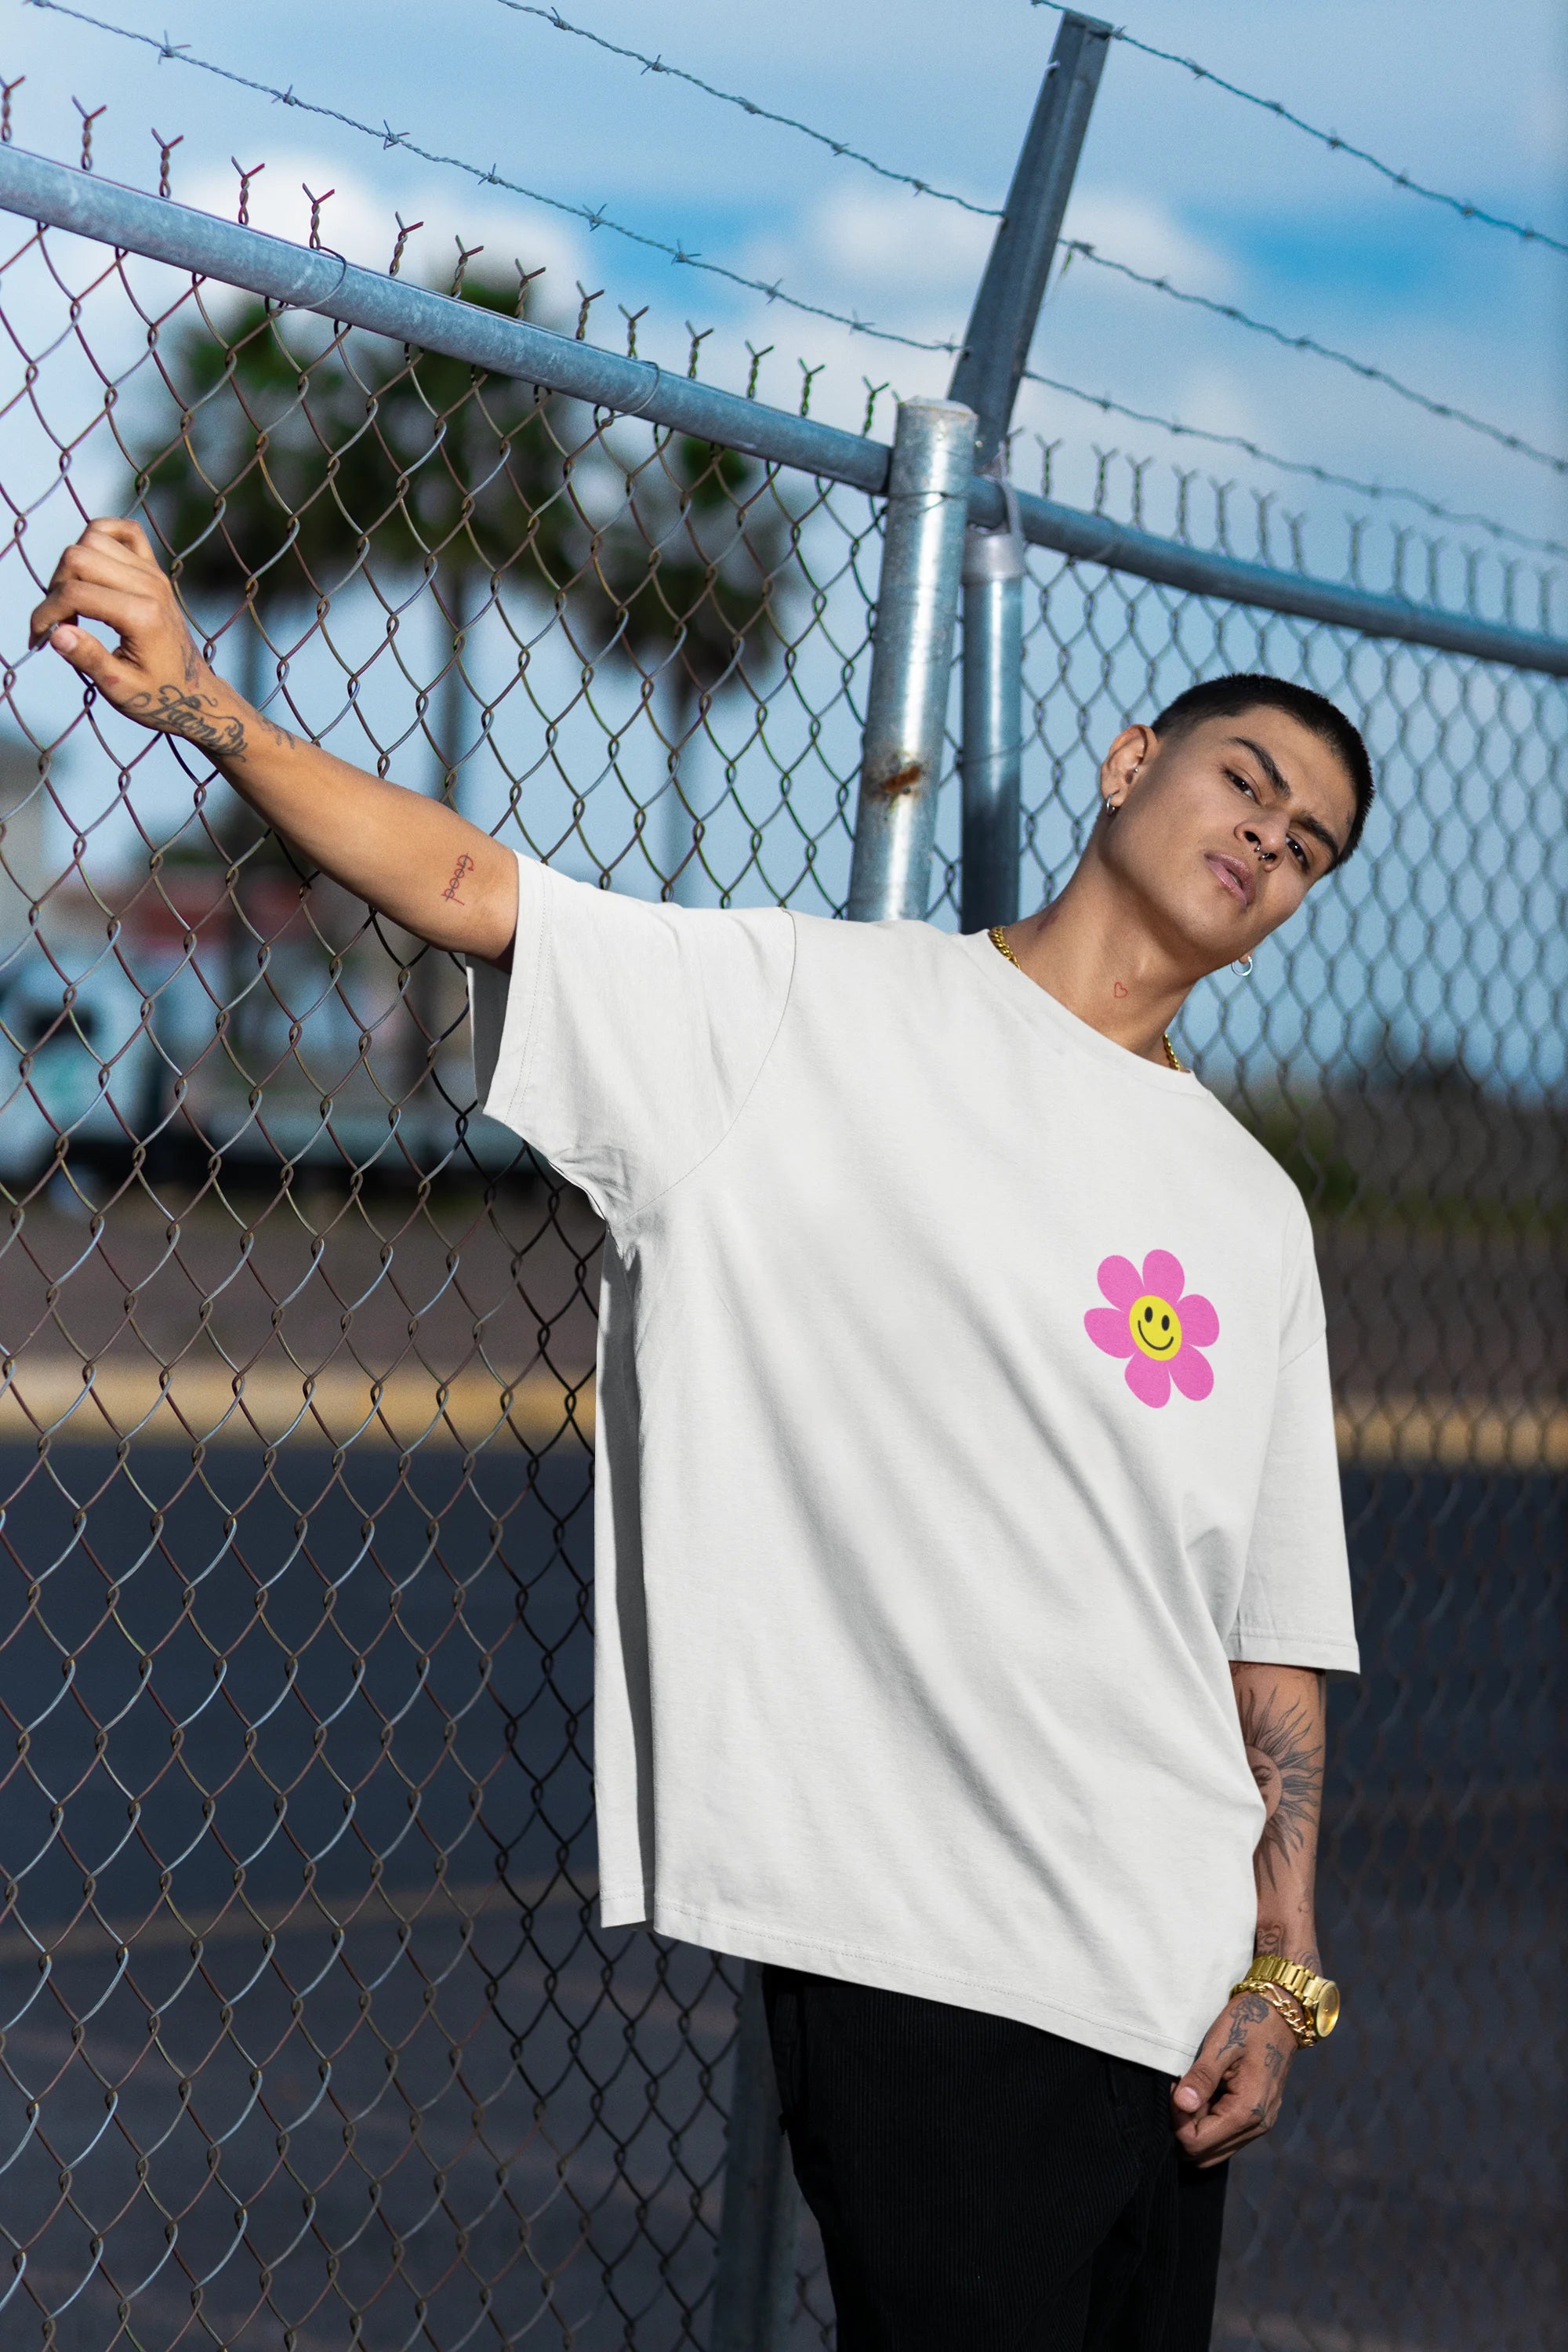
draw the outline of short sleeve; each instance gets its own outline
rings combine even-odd
[[[487,1113],[535,1145],[559,1171],[582,1186],[614,1226],[625,1224],[711,1152],[732,1124],[763,1068],[787,1003],[794,957],[794,923],[781,909],[735,912],[654,905],[595,888],[520,857],[519,921],[510,975],[478,964],[469,968],[476,1087]]]
[[[1352,1673],[1359,1671],[1341,1490],[1324,1315],[1308,1221],[1302,1210],[1289,1237],[1282,1301],[1280,1364],[1238,1612],[1226,1646],[1232,1659]]]

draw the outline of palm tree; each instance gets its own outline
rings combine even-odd
[[[136,491],[193,611],[237,638],[241,688],[258,700],[268,653],[290,616],[316,614],[358,577],[376,589],[423,570],[445,616],[452,650],[441,671],[434,741],[445,791],[462,762],[463,644],[483,601],[504,583],[555,605],[585,658],[624,657],[668,704],[670,773],[698,714],[779,641],[778,578],[793,548],[794,519],[755,461],[689,438],[655,434],[653,452],[634,463],[584,422],[580,407],[434,352],[392,355],[379,339],[332,334],[252,301],[216,336],[204,321],[182,327],[156,356],[180,421],[139,466]],[[462,285],[462,299],[502,313],[519,308],[515,288],[478,276]]]
[[[387,609],[389,627],[422,572],[442,614],[443,659],[421,717],[443,793],[452,795],[479,735],[465,740],[477,693],[466,674],[465,649],[483,610],[505,590],[553,609],[584,661],[632,664],[665,741],[670,809],[684,821],[684,846],[665,851],[667,891],[694,854],[694,825],[680,796],[680,751],[725,686],[748,682],[781,638],[776,576],[788,559],[795,527],[774,486],[754,462],[700,442],[655,433],[652,452],[635,461],[574,404],[437,353],[407,352],[251,300],[215,331],[193,317],[155,345],[155,358],[178,422],[157,419],[136,461],[135,494],[199,628],[236,647],[237,681],[251,701],[263,701],[268,667],[306,637],[342,593],[362,581]],[[237,808],[226,811],[214,845],[237,876],[231,999],[239,1002],[255,968],[245,925],[246,894],[283,853]],[[419,952],[410,994],[416,1079],[428,1066],[443,1027],[435,959]],[[516,288],[477,275],[461,285],[462,299],[501,313],[521,309]]]

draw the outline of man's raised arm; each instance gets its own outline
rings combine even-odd
[[[500,963],[508,959],[517,919],[517,870],[514,856],[448,807],[376,778],[289,734],[254,710],[204,662],[145,534],[135,523],[110,518],[92,521],[59,560],[47,596],[31,615],[32,643],[49,643],[115,709],[153,730],[184,737],[202,749],[237,792],[306,859],[405,928],[435,945]],[[99,622],[120,637],[115,651],[79,625],[82,619]]]

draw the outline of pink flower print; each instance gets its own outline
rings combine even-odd
[[[1089,1339],[1106,1354],[1126,1360],[1126,1383],[1136,1397],[1152,1408],[1167,1404],[1173,1383],[1194,1402],[1208,1397],[1214,1386],[1214,1370],[1202,1350],[1218,1339],[1219,1320],[1214,1305],[1201,1294],[1184,1292],[1184,1274],[1179,1260],[1168,1251],[1153,1250],[1145,1258],[1141,1270],[1124,1255],[1108,1256],[1098,1268],[1099,1287],[1110,1305],[1088,1310],[1083,1320]]]

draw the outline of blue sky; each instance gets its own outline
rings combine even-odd
[[[495,0],[212,10],[187,0],[94,0],[91,12],[475,162],[822,303],[917,337],[959,333],[990,234],[987,221],[894,187],[801,138],[612,58]],[[1068,226],[1108,254],[1360,354],[1552,450],[1567,446],[1568,260],[1421,203],[1182,71],[1113,47]],[[0,67],[28,79],[16,99],[18,143],[69,158],[80,143],[73,97],[109,108],[93,129],[98,169],[147,185],[157,169],[150,126],[180,133],[175,194],[232,213],[237,159],[268,166],[252,192],[252,217],[282,234],[302,235],[309,218],[300,184],[336,188],[322,235],[355,258],[385,262],[395,210],[424,220],[410,262],[437,278],[458,235],[499,260],[544,261],[543,313],[574,308],[576,280],[603,289],[595,335],[619,340],[617,307],[647,307],[638,348],[684,357],[687,322],[713,329],[703,370],[721,383],[744,383],[747,341],[772,345],[762,395],[795,405],[802,364],[822,364],[813,411],[858,425],[867,375],[902,393],[944,389],[949,363],[805,317],[467,178],[15,0],[0,0]],[[1458,0],[1260,7],[1230,0],[1127,0],[1120,20],[1447,188],[1561,235],[1568,232],[1568,31],[1552,0],[1493,0],[1483,23]],[[1005,0],[969,5],[718,6],[710,0],[575,0],[568,17],[801,118],[981,203],[999,204],[1058,23],[1056,10]],[[1078,265],[1048,299],[1036,364],[1072,383],[1359,476],[1405,484],[1549,537],[1568,526],[1564,479],[1335,370]],[[1031,433],[1068,439],[1059,488],[1082,493],[1071,457],[1109,437],[1141,453],[1182,454],[1155,428],[1113,425],[1069,398],[1026,392],[1015,471],[1037,478]],[[1346,496],[1317,497],[1316,562],[1332,570]],[[1224,475],[1275,487],[1268,469],[1216,453]]]
[[[614,58],[497,0],[212,9],[187,0],[87,0],[90,12],[519,181],[821,305],[921,340],[960,335],[992,233],[989,220],[893,185],[798,136]],[[1225,94],[1119,43],[1112,47],[1067,226],[1105,254],[1346,350],[1554,451],[1565,447],[1568,260],[1419,201]],[[793,407],[813,367],[812,413],[858,427],[871,379],[886,434],[894,395],[945,391],[952,359],[856,334],[464,174],[18,0],[0,0],[0,73],[16,81],[13,135],[21,145],[72,161],[91,108],[95,169],[146,188],[157,181],[153,128],[175,135],[174,194],[233,216],[238,163],[254,167],[250,214],[260,227],[303,237],[310,190],[328,191],[323,239],[355,260],[385,266],[398,213],[422,222],[406,267],[446,283],[458,236],[493,267],[544,268],[534,315],[574,320],[579,283],[599,290],[592,333],[617,344],[636,311],[639,352],[684,367],[691,322],[709,379],[741,389],[761,346],[760,396]],[[1567,236],[1568,34],[1555,0],[1494,0],[1483,23],[1458,0],[1266,7],[1226,0],[1124,0],[1128,28],[1295,109],[1440,187]],[[1331,1056],[1372,1013],[1421,1021],[1539,1084],[1560,1068],[1560,1024],[1519,993],[1560,983],[1560,943],[1523,895],[1561,870],[1560,796],[1536,788],[1559,739],[1523,703],[1480,759],[1463,728],[1426,777],[1410,766],[1420,746],[1389,742],[1383,838],[1403,827],[1391,876],[1451,892],[1458,860],[1509,866],[1434,1008],[1405,1000],[1430,917],[1371,903],[1371,866],[1322,930],[1236,1003],[1226,1045],[1189,1024],[1189,1044],[1271,1059],[1311,1001],[1316,1049]],[[980,205],[1000,205],[1057,28],[1057,12],[1019,0],[725,8],[705,0],[561,0],[565,16],[814,124]],[[1075,262],[1046,302],[1035,365],[1073,385],[1367,480],[1400,484],[1541,537],[1568,538],[1564,478],[1327,365]],[[1148,523],[1170,527],[1174,459],[1230,483],[1236,551],[1254,553],[1253,491],[1305,512],[1304,559],[1336,577],[1359,497],[1028,387],[1019,404],[1014,475],[1033,488],[1051,442],[1056,495],[1086,500],[1101,448],[1149,457]],[[539,646],[529,690],[578,733],[566,765],[591,802],[592,858],[616,857],[619,887],[658,887],[626,856],[631,791],[658,800],[663,751],[635,713],[634,679],[605,671],[587,713],[569,647]],[[350,601],[295,665],[290,687],[319,724],[348,728],[340,660],[368,660],[383,637],[379,611]],[[74,748],[56,766],[98,865],[143,856],[106,763]],[[569,823],[562,791],[546,789],[533,706],[513,694],[502,717],[542,845]],[[86,351],[59,348],[37,397],[54,433],[72,436],[101,398]],[[189,782],[165,750],[142,750],[136,809],[156,830],[189,820]],[[83,335],[111,370],[146,356],[141,324],[114,289],[89,306]],[[52,343],[62,329],[60,292],[37,268],[5,282],[6,320]],[[20,691],[37,740],[81,716],[68,674],[34,662]],[[6,473],[33,496],[58,482],[57,443],[13,410]],[[728,851],[745,867],[750,818],[728,803],[721,761],[698,749],[685,784],[738,832]],[[852,772],[855,745],[831,646],[811,641],[840,775]],[[124,470],[104,432],[72,457],[81,496],[124,497]],[[1429,727],[1417,677],[1394,663],[1378,725]],[[407,699],[384,660],[357,704],[407,730]],[[1463,773],[1497,832],[1442,835]],[[1392,524],[1421,518],[1391,499],[1366,546],[1370,584],[1387,575]],[[674,864],[691,822],[666,793],[653,831]],[[805,704],[770,719],[774,749],[805,758]],[[437,671],[449,644],[426,611],[404,634]],[[1542,963],[1538,980],[1500,978],[1513,937]],[[764,792],[782,872],[795,854],[765,770]],[[1213,494],[1200,478],[1192,496],[1194,537],[1210,528]],[[626,781],[605,770],[605,728],[626,738]],[[821,775],[808,824],[831,829],[831,779]],[[102,258],[51,239],[85,284]],[[499,641],[473,660],[499,682],[511,649]],[[1045,791],[1043,755],[1030,754],[1026,792]],[[1125,511],[1131,475],[1115,465],[1111,498]],[[1494,553],[1482,589],[1495,605],[1504,576]],[[416,747],[399,755],[409,782],[428,766]],[[1080,745],[1068,800],[1086,804]],[[745,893],[791,887],[770,867]],[[1568,584],[1559,584],[1553,623],[1568,628]],[[1518,617],[1535,617],[1526,572]]]

